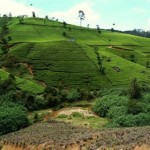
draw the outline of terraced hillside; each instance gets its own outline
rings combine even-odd
[[[13,18],[9,23],[9,32],[7,36],[11,36],[12,39],[9,44],[10,48],[7,57],[9,58],[11,57],[16,59],[10,62],[12,63],[11,67],[8,65],[4,67],[8,70],[7,71],[19,77],[20,76],[29,80],[37,81],[43,85],[47,85],[56,86],[61,83],[65,86],[81,86],[92,87],[96,88],[121,85],[125,86],[129,84],[133,78],[137,78],[139,82],[150,83],[150,72],[149,67],[150,57],[149,52],[150,54],[150,39],[119,33],[102,30],[102,34],[98,34],[96,30],[78,27],[79,26],[67,25],[65,28],[62,23],[54,21],[46,21],[44,24],[44,20],[39,18],[25,18],[23,22],[20,24],[18,18]],[[102,65],[104,70],[103,73],[100,70],[100,65]],[[102,60],[99,63],[99,57]]]

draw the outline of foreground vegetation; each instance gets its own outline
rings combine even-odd
[[[70,150],[75,149],[79,150],[86,149],[94,150],[99,148],[104,149],[111,149],[109,148],[118,149],[132,149],[140,147],[143,145],[145,145],[149,146],[150,140],[150,128],[148,127],[132,128],[118,129],[96,130],[90,129],[71,126],[72,125],[68,124],[51,120],[50,120],[46,123],[39,123],[22,130],[14,133],[3,136],[0,137],[1,144],[2,144],[4,149],[10,147],[8,146],[12,144],[13,148],[28,149],[53,149],[51,150],[58,149],[63,150],[67,149]]]
[[[106,93],[101,93],[104,95],[103,96],[97,99],[93,109],[98,115],[102,117],[111,119],[111,121],[108,126],[111,127],[125,127],[142,126],[146,126],[150,125],[150,96],[149,91],[150,89],[145,87],[140,87],[135,79],[133,81],[129,90],[116,90],[112,91],[109,93],[107,89]]]

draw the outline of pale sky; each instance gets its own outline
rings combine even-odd
[[[31,16],[33,10],[34,12],[35,10],[36,15],[40,17],[45,17],[45,15],[48,15],[50,19],[51,18],[53,17],[57,18],[61,21],[65,21],[68,23],[79,25],[78,11],[80,10],[84,11],[85,15],[85,21],[83,21],[83,26],[87,26],[87,24],[90,24],[90,28],[91,27],[95,28],[97,24],[98,25],[102,28],[106,29],[110,29],[113,25],[111,24],[115,23],[115,29],[122,30],[132,30],[136,28],[137,29],[141,28],[145,30],[150,30],[150,0],[0,0],[0,13],[1,15],[10,13],[11,12],[13,16],[22,15],[26,14],[27,15]]]

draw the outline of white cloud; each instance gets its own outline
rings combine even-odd
[[[25,2],[18,2],[15,0],[4,0],[0,5],[0,12],[1,16],[4,14],[9,14],[9,12],[11,12],[13,16],[24,15],[32,16],[32,11],[35,11],[37,16],[38,13],[38,16],[43,17],[47,14],[48,14],[49,18],[50,18],[54,17],[59,19],[61,21],[66,21],[67,23],[79,25],[78,11],[81,10],[83,10],[85,14],[85,19],[82,23],[83,26],[87,26],[87,24],[90,24],[90,27],[96,27],[97,23],[98,25],[100,21],[100,17],[98,14],[94,9],[93,7],[95,3],[93,1],[89,0],[88,0],[85,2],[80,3],[65,11],[49,12],[45,13],[43,12],[45,11],[38,8],[33,7],[35,6],[26,5]],[[108,2],[110,0],[101,0],[104,2]]]
[[[66,22],[71,24],[75,24],[79,25],[78,11],[80,10],[84,11],[85,15],[85,19],[82,24],[84,25],[82,26],[87,26],[87,24],[90,24],[90,28],[92,25],[92,27],[96,27],[96,26],[99,22],[100,21],[100,17],[96,11],[94,11],[93,7],[94,3],[92,2],[85,2],[78,4],[68,10],[64,11],[53,12],[48,14],[50,16],[48,17],[53,17],[57,18],[61,21],[66,21]]]
[[[0,13],[1,15],[5,14],[9,14],[7,13],[11,12],[13,16],[23,15],[27,15],[31,16],[32,15],[32,11],[34,11],[39,14],[40,12],[41,14],[41,10],[30,6],[25,5],[25,3],[21,2],[23,3],[19,2],[21,3],[14,1],[16,0],[3,0],[5,1],[1,2],[0,7]]]

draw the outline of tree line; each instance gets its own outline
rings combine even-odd
[[[126,33],[139,36],[150,38],[150,31],[145,31],[142,29],[133,29],[135,30],[128,31],[124,31],[124,33]]]

